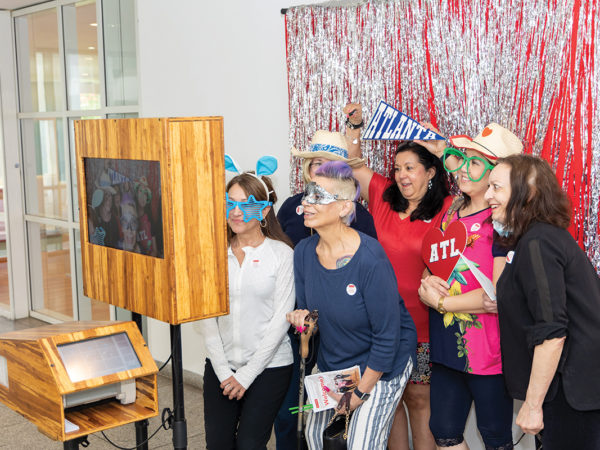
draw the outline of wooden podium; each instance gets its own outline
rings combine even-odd
[[[68,441],[96,432],[156,416],[158,411],[156,376],[158,369],[137,327],[134,322],[91,322],[72,322],[12,332],[0,335],[0,373],[0,401],[21,414],[37,426],[39,430],[53,440]],[[124,404],[107,394],[112,388],[117,389],[121,382],[135,387],[134,402]],[[116,356],[106,352],[114,347],[115,339],[121,344]],[[79,406],[68,407],[69,403],[79,403]],[[98,401],[93,400],[97,397],[104,397]]]
[[[228,314],[227,252],[223,131],[222,117],[201,117],[197,118],[75,120],[84,290],[86,296],[174,325],[205,318]],[[161,200],[160,215],[163,224],[157,224],[163,240],[162,257],[155,257],[92,243],[88,225],[97,190],[100,198],[107,191],[116,192],[116,182],[126,183],[130,176],[133,184],[138,180],[133,176],[110,169],[110,165],[125,165],[124,160],[140,162],[152,161],[159,164],[160,173],[153,196],[159,195]],[[92,180],[86,172],[86,160],[104,160],[108,168],[107,173]]]

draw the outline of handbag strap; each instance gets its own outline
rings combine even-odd
[[[338,415],[345,414],[345,430],[343,436],[344,440],[347,440],[348,432],[349,421],[351,413],[350,412],[350,402],[353,391],[350,391],[343,394],[340,400],[336,409],[336,412],[330,420],[327,426],[331,425],[335,419]]]

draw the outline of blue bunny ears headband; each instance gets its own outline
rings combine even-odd
[[[246,201],[240,202],[230,200],[226,192],[226,213],[228,219],[230,211],[238,207],[243,213],[243,218],[244,222],[248,222],[255,217],[258,221],[263,221],[263,211],[267,206],[271,206],[273,202],[268,201],[269,194],[274,192],[269,190],[266,184],[261,177],[271,175],[276,171],[278,164],[276,159],[272,156],[263,156],[257,161],[256,168],[256,174],[248,172],[242,172],[237,164],[230,155],[225,154],[225,167],[226,171],[253,176],[260,181],[264,188],[266,193],[267,201],[257,201],[253,195],[250,195]]]

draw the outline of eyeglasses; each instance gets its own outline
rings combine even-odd
[[[488,170],[492,170],[495,166],[484,158],[476,156],[468,157],[466,154],[459,150],[448,146],[444,151],[443,156],[443,163],[445,170],[451,173],[456,172],[462,168],[466,163],[466,168],[468,177],[471,181],[476,182],[480,181]]]
[[[304,194],[301,201],[309,204],[326,205],[330,204],[336,201],[343,200],[349,200],[347,199],[341,198],[336,194],[332,194],[327,191],[323,188],[314,182],[311,182],[306,185],[305,189]]]
[[[268,206],[274,205],[273,203],[268,201],[257,201],[253,195],[250,195],[247,200],[242,202],[229,200],[228,193],[226,193],[226,217],[229,218],[230,211],[231,211],[237,207],[243,212],[243,221],[248,222],[254,218],[260,221],[263,219],[263,210]]]

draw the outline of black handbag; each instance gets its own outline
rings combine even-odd
[[[351,415],[349,408],[350,397],[352,393],[348,392],[349,395],[344,394],[339,404],[338,409],[323,432],[323,450],[347,450],[347,446],[348,428]]]

